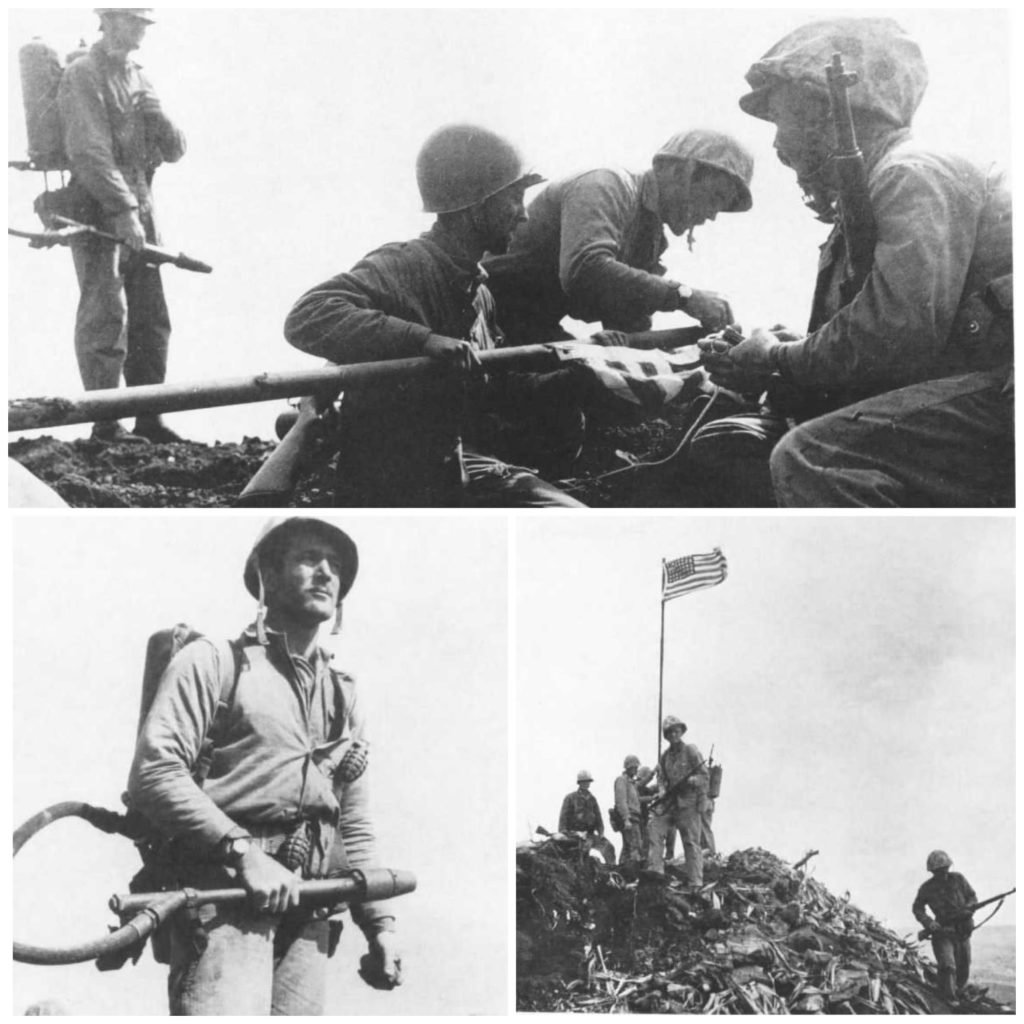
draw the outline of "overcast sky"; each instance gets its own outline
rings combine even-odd
[[[503,522],[480,518],[348,518],[342,521],[360,547],[361,571],[346,605],[344,633],[332,643],[340,666],[356,675],[370,716],[372,795],[381,864],[416,872],[419,889],[396,903],[405,955],[408,983],[391,995],[372,991],[354,974],[365,944],[352,926],[334,963],[331,1013],[503,1013],[507,958],[506,536]],[[14,819],[18,824],[50,804],[75,799],[118,810],[132,754],[146,640],[151,632],[184,620],[217,637],[237,635],[256,613],[241,581],[242,566],[264,516],[202,514],[194,515],[64,516],[20,518],[13,523]],[[14,933],[22,940],[55,945],[98,938],[112,919],[105,905],[140,866],[130,842],[102,835],[81,822],[58,823],[26,847],[15,863]],[[15,966],[14,1009],[19,1013],[34,999],[58,995],[76,1014],[165,1013],[164,974],[147,953],[139,967],[102,975],[92,966],[50,968]]]
[[[687,736],[707,757],[712,743],[725,774],[714,827],[721,852],[760,846],[793,863],[811,848],[821,849],[813,870],[837,895],[848,889],[858,906],[898,926],[912,920],[909,910],[931,849],[944,847],[980,894],[1011,888],[1015,865],[1014,523],[1011,519],[618,517],[519,523],[516,560],[517,837],[523,839],[536,824],[555,830],[560,804],[582,767],[594,773],[593,791],[606,815],[624,756],[633,752],[648,766],[656,762],[661,560],[722,548],[730,570],[725,584],[670,601],[665,608],[665,710],[689,724]]]
[[[530,165],[550,177],[598,166],[644,167],[670,135],[696,126],[732,132],[755,153],[754,210],[699,229],[694,253],[674,239],[666,260],[673,277],[729,294],[741,324],[806,323],[823,229],[803,208],[793,177],[773,156],[771,127],[739,112],[747,67],[793,27],[825,13],[893,14],[919,39],[931,69],[931,85],[918,114],[918,133],[986,160],[1010,160],[1009,18],[1006,9],[703,9],[676,6],[671,9],[161,9],[139,55],[168,110],[187,132],[191,148],[182,162],[159,171],[155,190],[165,243],[214,265],[209,278],[166,268],[164,275],[174,325],[168,379],[180,382],[316,365],[282,341],[282,320],[300,294],[384,242],[414,237],[429,226],[415,188],[414,162],[424,138],[442,123],[470,119],[505,133],[521,146]],[[18,397],[80,390],[71,343],[77,291],[69,253],[29,251],[23,241],[9,240],[10,393]],[[9,156],[25,154],[16,53],[31,36],[42,35],[62,54],[95,35],[96,16],[85,8],[8,11]],[[244,434],[270,437],[278,405],[181,414],[173,425],[198,440],[237,440]],[[9,172],[9,225],[33,226],[32,199],[41,189],[42,175]],[[662,318],[660,327],[689,323],[681,313]],[[86,428],[66,428],[67,437],[81,436]]]

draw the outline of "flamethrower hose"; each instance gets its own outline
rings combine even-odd
[[[18,962],[46,966],[88,962],[129,948],[144,940],[182,907],[201,903],[234,904],[244,903],[249,895],[246,890],[239,888],[205,891],[186,889],[169,892],[123,895],[111,897],[109,908],[123,917],[133,912],[132,919],[101,939],[68,947],[52,948],[13,942],[13,959]],[[300,905],[329,905],[344,901],[384,900],[412,892],[417,884],[415,876],[410,872],[380,868],[349,872],[343,877],[309,881],[299,885]],[[132,836],[126,817],[82,802],[64,802],[50,807],[33,816],[14,832],[12,852],[15,856],[28,841],[45,827],[62,818],[79,817],[104,832]]]
[[[187,894],[177,892],[166,894],[156,903],[148,906],[128,923],[98,940],[60,948],[49,948],[13,941],[13,959],[18,962],[39,965],[61,965],[87,962],[134,945],[149,935],[171,914],[185,904]],[[70,801],[51,806],[35,815],[13,833],[13,853],[15,857],[28,840],[55,821],[70,817],[80,817],[104,832],[124,834],[125,816],[81,802]]]

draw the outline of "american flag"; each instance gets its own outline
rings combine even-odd
[[[697,590],[717,585],[725,581],[727,574],[727,562],[720,549],[716,547],[712,553],[691,555],[663,563],[663,576],[662,601],[664,602]]]

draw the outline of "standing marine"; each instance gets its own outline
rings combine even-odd
[[[250,905],[201,905],[167,923],[169,937],[161,955],[170,968],[168,987],[171,1015],[322,1015],[329,961],[340,935],[339,908],[310,908],[298,905],[299,880],[327,877],[334,872],[375,866],[375,840],[368,804],[365,724],[354,679],[332,667],[330,654],[318,641],[324,623],[340,628],[342,603],[357,577],[358,548],[346,533],[324,520],[298,517],[270,523],[258,538],[243,568],[244,586],[258,603],[257,619],[229,647],[201,638],[186,645],[168,665],[140,731],[128,786],[128,798],[162,838],[160,863],[168,888],[218,889],[244,886],[251,896]],[[353,905],[352,914],[370,944],[367,972],[386,988],[402,980],[393,913],[387,901]],[[205,778],[197,782],[198,766],[205,761]]]
[[[704,759],[696,745],[682,742],[688,726],[675,716],[669,715],[663,721],[662,733],[669,745],[661,754],[657,771],[659,795],[652,807],[647,863],[648,872],[664,877],[665,842],[670,830],[674,828],[679,832],[685,858],[684,870],[687,883],[692,889],[703,885],[702,822],[701,813],[709,781]]]
[[[955,1002],[961,997],[969,981],[971,962],[971,936],[973,925],[970,907],[977,902],[977,894],[962,874],[951,871],[952,861],[948,854],[941,850],[935,850],[928,855],[926,866],[932,877],[922,884],[912,906],[914,916],[928,932],[939,971],[940,994],[950,1002]]]
[[[90,235],[71,243],[80,294],[75,327],[75,347],[82,383],[86,390],[119,388],[122,374],[127,387],[164,383],[171,327],[159,267],[145,263],[138,250],[148,243],[159,244],[151,186],[158,166],[179,161],[186,152],[186,139],[180,128],[168,117],[149,79],[130,55],[139,48],[154,17],[153,9],[99,8],[102,36],[87,54],[71,62],[62,76],[58,100],[66,153],[71,170],[66,215],[124,240],[123,245]],[[155,414],[139,415],[132,435],[116,421],[96,422],[92,436],[99,441],[172,442],[182,440]]]

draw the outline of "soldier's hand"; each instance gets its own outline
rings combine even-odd
[[[238,864],[238,873],[243,885],[251,895],[253,904],[257,910],[269,913],[283,913],[299,904],[299,877],[274,860],[256,845],[251,845]]]
[[[364,969],[361,973],[366,981],[374,987],[384,989],[392,989],[402,984],[402,961],[396,936],[393,932],[382,932],[370,939],[368,963],[364,964]]]
[[[714,351],[702,360],[709,371],[714,382],[725,388],[744,394],[763,391],[773,373],[772,351],[780,343],[768,331],[758,328],[748,337],[723,352]]]
[[[617,331],[602,331],[594,334],[589,339],[591,343],[603,347],[628,347],[629,343],[629,337],[625,332]]]
[[[716,292],[694,289],[688,297],[680,297],[680,308],[690,316],[700,322],[703,326],[711,331],[721,330],[733,322],[734,318],[730,303],[726,297]]]
[[[127,210],[117,215],[114,224],[114,234],[134,251],[139,251],[145,246],[146,242],[145,230],[136,210]]]
[[[778,324],[770,328],[770,332],[778,341],[786,343],[797,341],[802,339],[805,335],[801,334],[790,329],[784,325]]]
[[[482,373],[482,365],[476,351],[469,342],[440,335],[430,334],[422,352],[430,358],[446,364],[462,372],[475,374]]]
[[[144,91],[134,96],[134,102],[135,108],[145,116],[150,117],[156,117],[163,116],[163,110],[159,98],[153,93],[148,91]]]

